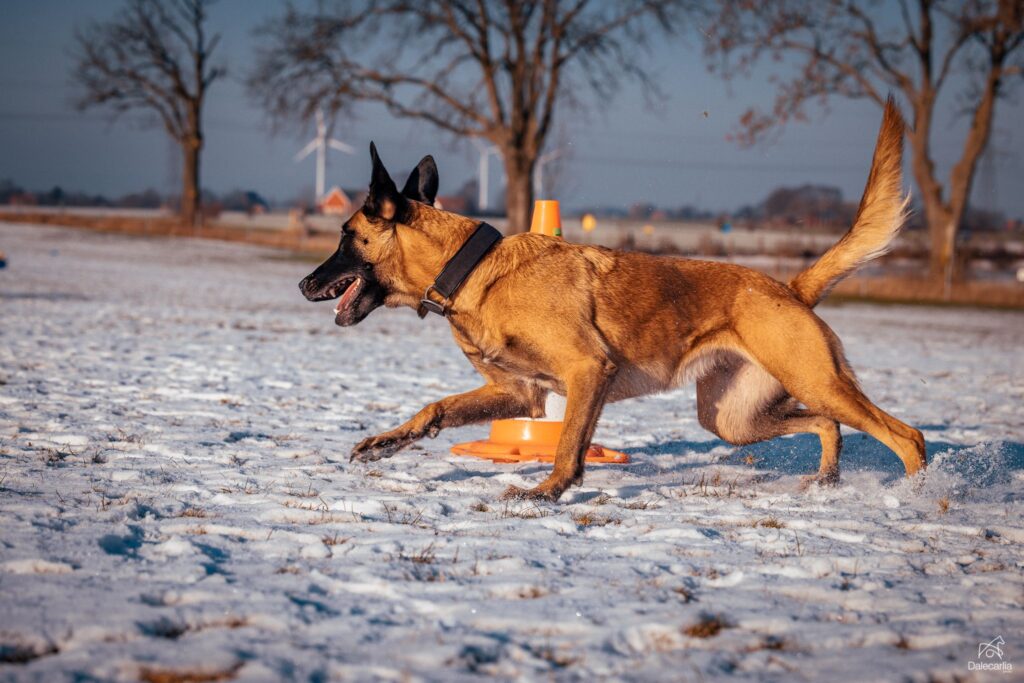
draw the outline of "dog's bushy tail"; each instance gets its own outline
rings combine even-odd
[[[795,277],[789,284],[799,299],[812,308],[823,299],[835,284],[864,264],[886,253],[906,218],[909,196],[902,193],[902,154],[905,123],[891,95],[886,103],[869,176],[852,228],[815,263]]]

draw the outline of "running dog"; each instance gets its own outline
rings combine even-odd
[[[833,485],[839,479],[840,422],[876,437],[901,459],[909,477],[927,465],[922,433],[876,407],[861,391],[835,333],[812,310],[838,281],[885,252],[905,220],[907,201],[900,184],[904,122],[892,99],[886,105],[866,187],[851,229],[815,263],[786,284],[754,270],[731,264],[650,255],[574,244],[540,234],[520,234],[497,241],[480,256],[455,292],[443,297],[434,290],[439,274],[483,227],[478,221],[434,208],[439,176],[432,156],[423,158],[400,193],[371,143],[372,177],[366,203],[344,224],[338,250],[299,284],[310,301],[337,299],[335,323],[354,326],[380,305],[443,313],[450,325],[456,342],[484,379],[482,387],[432,403],[396,429],[364,439],[352,451],[351,460],[367,462],[390,456],[407,445],[445,429],[482,421],[544,415],[545,396],[552,391],[568,397],[563,430],[551,474],[533,489],[508,488],[503,497],[557,500],[570,485],[582,483],[585,455],[604,403],[671,389],[687,381],[696,381],[699,424],[731,444],[745,445],[792,433],[817,433],[822,449],[819,471],[811,480]]]

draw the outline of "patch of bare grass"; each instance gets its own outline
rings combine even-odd
[[[237,664],[227,669],[205,669],[201,668],[189,669],[169,669],[150,667],[141,667],[139,671],[139,680],[145,683],[211,683],[219,681],[226,681],[234,679],[242,664]]]
[[[350,537],[341,537],[339,534],[335,533],[332,535],[326,535],[322,537],[322,541],[326,546],[331,547],[341,545],[350,540]]]
[[[506,501],[501,515],[502,519],[512,518],[527,519],[535,519],[548,516],[552,514],[535,503],[523,506],[521,504],[510,501]]]
[[[682,629],[682,632],[689,637],[705,639],[717,636],[722,631],[730,627],[730,625],[722,616],[705,613],[701,615],[699,620],[693,624]]]
[[[576,512],[571,514],[571,518],[576,525],[581,528],[593,527],[600,527],[612,524],[620,524],[622,520],[596,514],[594,511],[585,511],[583,512]]]
[[[384,503],[382,506],[389,524],[407,525],[420,528],[429,528],[429,525],[423,523],[423,510],[405,510],[401,511],[395,506]]]

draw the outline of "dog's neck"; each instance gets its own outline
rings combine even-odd
[[[396,233],[401,268],[396,270],[398,276],[392,281],[388,301],[389,305],[406,305],[417,308],[424,291],[430,286],[447,263],[481,223],[472,219],[417,203],[409,207],[410,214],[405,224],[400,224]]]

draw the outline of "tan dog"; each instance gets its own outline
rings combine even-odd
[[[604,403],[670,389],[692,378],[697,381],[699,423],[731,444],[748,444],[786,434],[811,431],[821,438],[822,454],[817,479],[826,484],[839,480],[840,422],[870,434],[896,452],[910,476],[926,465],[922,433],[878,409],[861,391],[834,332],[811,310],[837,281],[885,251],[904,221],[906,202],[901,189],[903,120],[891,100],[886,108],[865,192],[852,229],[814,264],[787,285],[742,266],[581,246],[538,234],[520,234],[500,241],[483,259],[449,302],[447,314],[456,342],[486,381],[480,388],[430,404],[399,428],[361,441],[352,451],[352,460],[370,461],[389,456],[403,447],[446,428],[495,419],[543,416],[546,393],[553,391],[568,397],[564,428],[551,475],[533,490],[511,487],[504,495],[555,500],[572,484],[583,480],[585,453]],[[400,194],[371,145],[373,176],[366,204],[345,223],[338,251],[299,285],[310,301],[341,297],[335,312],[337,325],[354,325],[379,305],[421,307],[421,296],[448,261],[479,225],[477,221],[433,208],[438,173],[431,157],[423,159]]]

